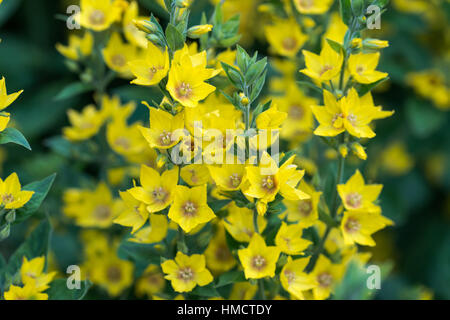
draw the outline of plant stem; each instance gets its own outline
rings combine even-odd
[[[258,281],[259,293],[260,300],[266,300],[264,284],[264,280],[263,279],[259,279]]]
[[[254,209],[253,214],[253,221],[254,229],[257,234],[260,234],[258,223],[258,213],[256,209]]]

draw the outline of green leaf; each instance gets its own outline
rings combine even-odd
[[[92,285],[91,281],[86,280],[81,283],[81,289],[69,289],[67,286],[67,279],[56,279],[50,283],[50,288],[45,292],[49,295],[49,300],[82,300],[85,296]]]
[[[243,91],[243,84],[244,80],[242,75],[241,72],[232,66],[227,64],[228,63],[221,62],[222,67],[227,75],[230,81],[234,86],[242,91]]]
[[[245,74],[245,80],[247,85],[252,85],[255,80],[259,77],[266,67],[267,65],[267,58],[264,58],[255,63],[250,66]]]
[[[185,40],[184,36],[183,35],[174,25],[169,23],[166,29],[166,38],[169,46],[172,51],[176,51],[183,48]]]
[[[353,17],[353,14],[351,6],[351,0],[340,0],[340,14],[343,21],[347,26],[349,26]]]
[[[93,90],[92,86],[88,84],[81,82],[74,82],[64,87],[54,98],[55,101],[58,101],[71,98],[86,92]]]
[[[215,201],[208,202],[208,206],[216,213],[222,209],[232,201],[230,200],[213,200]]]
[[[240,46],[238,44],[236,47],[237,55],[236,53],[237,64],[240,70],[245,73],[247,72],[247,69],[250,58],[246,51]]]
[[[28,142],[21,132],[14,128],[7,128],[2,132],[0,134],[0,144],[14,143],[22,146],[29,150],[31,150],[31,148]]]
[[[27,259],[32,259],[38,257],[47,255],[49,241],[51,233],[51,226],[49,221],[46,219],[38,225],[22,244],[13,254],[10,258],[6,267],[6,272],[8,276],[14,276],[19,270],[21,266],[23,261],[23,257],[27,257]]]
[[[221,297],[220,293],[218,292],[214,286],[214,284],[208,284],[210,285],[202,286],[197,286],[192,292],[193,295],[210,298],[213,297]]]
[[[172,6],[172,1],[175,1],[173,0],[164,0],[164,3],[166,7],[167,11],[171,12]]]
[[[360,85],[357,89],[359,96],[363,96],[375,88],[382,83],[389,80],[389,76],[385,78],[371,84],[364,84]]]
[[[22,190],[34,191],[32,198],[21,208],[17,209],[17,213],[15,223],[21,222],[29,218],[32,214],[38,210],[49,191],[53,183],[57,173],[55,173],[42,180],[34,182],[24,186]]]
[[[323,93],[323,89],[310,82],[306,81],[297,81],[297,83],[300,87],[305,86],[321,94],[322,95]]]
[[[261,92],[264,87],[266,79],[267,70],[265,70],[261,76],[258,79],[253,86],[252,91],[251,89],[250,100],[251,102],[255,101],[257,99]]]
[[[339,54],[342,52],[345,52],[345,50],[343,46],[339,43],[333,40],[326,38],[328,39],[326,39],[328,43],[333,50]]]
[[[22,1],[20,0],[6,0],[1,4],[0,15],[0,26],[7,22],[8,19],[17,11],[20,6]]]
[[[217,288],[221,287],[238,282],[246,281],[245,280],[245,276],[243,272],[241,271],[229,271],[219,276],[217,283],[215,287]]]

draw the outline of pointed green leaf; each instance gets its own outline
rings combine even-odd
[[[0,144],[14,143],[22,146],[29,150],[31,150],[31,148],[28,142],[21,132],[14,128],[7,128],[2,132],[0,132]]]

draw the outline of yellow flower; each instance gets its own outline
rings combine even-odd
[[[224,164],[220,166],[209,166],[208,168],[212,178],[219,188],[228,191],[232,191],[239,190],[245,178],[245,165],[241,164]]]
[[[148,146],[147,142],[143,137],[140,130],[140,123],[135,123],[131,125],[127,125],[126,119],[118,119],[107,124],[106,136],[108,143],[113,151],[127,158],[137,156],[143,152]]]
[[[115,22],[120,19],[121,9],[119,6],[114,6],[112,0],[81,0],[80,7],[81,5],[81,11],[78,17],[77,17],[81,25],[86,28],[96,31],[103,31],[107,29]]]
[[[224,221],[224,225],[229,234],[237,241],[242,242],[249,242],[251,238],[255,232],[253,221],[253,211],[249,209],[245,208],[241,208],[237,207],[233,202],[228,209],[229,213],[227,217]],[[258,215],[257,220],[258,228],[260,232],[264,231],[267,225],[266,219],[262,216]]]
[[[172,203],[176,186],[178,182],[178,166],[170,170],[164,171],[161,175],[154,169],[142,164],[140,174],[140,182],[142,186],[129,189],[128,192],[137,200],[144,203],[149,212],[158,212],[168,207]]]
[[[278,107],[274,104],[272,107],[258,115],[256,119],[256,124],[258,129],[277,129],[282,126],[282,125],[288,116],[287,112],[278,111]]]
[[[420,95],[425,98],[431,99],[438,108],[445,111],[450,109],[450,89],[446,86],[446,82],[444,74],[439,70],[423,70],[425,71],[408,73],[406,77],[406,81],[408,85],[412,86],[416,92]]]
[[[213,77],[218,74],[221,70],[207,69],[207,62],[206,51],[190,56],[187,46],[175,53],[171,68],[169,72],[169,76],[167,85],[167,89],[173,98],[184,106],[187,107],[193,108],[197,106],[199,101],[203,100],[210,94],[215,91],[215,87],[203,81],[205,81]]]
[[[163,78],[165,78],[169,70],[170,63],[169,60],[169,56],[167,46],[164,51],[164,52],[159,48],[149,41],[148,40],[145,59],[141,60],[137,60],[129,62],[129,66],[133,75],[137,78],[130,82],[137,85],[148,86],[155,85],[159,83]]]
[[[304,291],[310,290],[316,287],[318,283],[315,278],[311,275],[304,272],[304,270],[309,262],[310,258],[306,258],[293,260],[291,257],[288,257],[288,261],[281,271],[280,276],[280,280],[283,288],[291,294],[297,299],[304,300],[303,290]]]
[[[108,228],[113,224],[113,220],[123,211],[123,205],[122,201],[113,198],[111,192],[105,184],[101,181],[98,185],[95,191],[85,190],[70,190],[66,191],[64,198],[65,205],[63,211],[68,217],[74,218],[77,225],[84,227]]]
[[[71,127],[63,127],[63,133],[66,139],[76,142],[86,140],[96,135],[106,120],[103,111],[98,111],[94,105],[88,105],[80,112],[70,109],[67,113]]]
[[[305,14],[314,14],[312,15],[322,14],[328,11],[332,4],[333,4],[333,0],[294,0],[294,3],[296,8],[300,13]]]
[[[227,244],[225,236],[225,230],[222,224],[218,224],[216,233],[209,243],[207,248],[204,253],[206,258],[206,263],[208,268],[215,273],[220,273],[225,272],[231,269],[236,265],[236,261],[233,256]]]
[[[129,68],[128,62],[136,60],[137,56],[137,52],[136,47],[130,44],[124,43],[119,33],[114,32],[111,36],[106,47],[102,51],[105,62],[110,69],[118,73],[122,76],[127,77],[131,76],[130,66]]]
[[[204,24],[206,25],[200,25],[194,26],[188,29],[188,37],[195,39],[200,37],[200,36],[209,32],[213,29],[213,25],[209,24]]]
[[[3,76],[0,82],[0,111],[3,111],[5,109],[15,101],[20,95],[23,91],[23,90],[8,95],[7,93],[6,86],[5,78]],[[6,112],[0,112],[0,132],[1,132],[6,129],[7,126],[10,120],[10,114]]]
[[[181,140],[184,135],[184,113],[179,113],[174,116],[171,114],[160,109],[150,108],[150,128],[140,127],[141,132],[144,137],[152,148],[167,149],[171,148],[177,144]]]
[[[190,256],[186,255],[181,252],[178,252],[174,260],[167,260],[161,264],[162,270],[166,274],[165,278],[171,281],[173,289],[177,292],[189,292],[197,286],[205,286],[214,280],[210,272],[205,265],[205,256],[203,255],[195,254]]]
[[[124,34],[127,40],[131,43],[141,48],[146,48],[147,44],[146,33],[138,29],[132,21],[142,19],[145,17],[138,17],[139,9],[137,1],[132,1],[128,6],[124,13],[123,20],[123,26]]]
[[[248,166],[246,169],[246,176],[250,186],[244,190],[244,194],[251,197],[259,199],[266,203],[273,201],[279,192],[284,198],[291,200],[308,199],[310,196],[295,188],[304,175],[304,170],[297,170],[297,166],[292,164],[295,157],[295,155],[288,160],[279,168],[274,160],[265,151],[264,153],[259,166]]]
[[[377,66],[380,57],[380,53],[379,52],[375,53],[366,54],[362,53],[351,55],[348,61],[348,68],[351,75],[358,83],[367,84],[373,83],[382,79],[386,78],[389,74],[381,72],[375,70]]]
[[[233,285],[230,295],[229,300],[252,300],[254,297],[259,287],[248,282],[238,282]]]
[[[304,228],[312,226],[318,219],[318,205],[320,200],[321,192],[317,192],[314,188],[302,180],[299,185],[299,189],[311,197],[308,199],[300,200],[296,201],[284,200],[287,210],[286,216],[288,221],[293,222],[297,222]]]
[[[290,57],[295,57],[299,51],[303,46],[308,39],[308,36],[303,33],[298,25],[294,19],[290,19],[286,20],[277,19],[273,25],[269,25],[265,27],[265,34],[274,52],[283,56]]]
[[[30,200],[34,193],[34,191],[21,190],[21,185],[18,178],[17,174],[14,172],[7,177],[4,181],[0,178],[0,202],[3,207],[7,210],[21,208]]]
[[[323,94],[325,106],[312,106],[312,111],[319,123],[319,127],[315,129],[314,134],[321,136],[335,136],[347,131],[352,135],[359,138],[373,138],[375,134],[369,125],[372,120],[378,119],[387,116],[385,111],[381,111],[381,108],[365,104],[364,99],[360,99],[356,91],[353,87],[346,96],[337,101],[333,94],[328,91],[324,90]]]
[[[356,210],[374,212],[380,212],[381,208],[373,203],[378,197],[383,187],[382,185],[366,185],[363,176],[358,169],[353,176],[348,180],[346,184],[341,184],[336,187],[340,196],[345,209],[350,210]]]
[[[302,238],[303,228],[300,224],[294,224],[288,225],[283,221],[282,224],[276,235],[275,239],[275,243],[278,248],[284,253],[291,255],[298,255],[302,253],[312,242],[308,240]]]
[[[383,169],[387,171],[389,174],[397,176],[403,175],[410,171],[414,167],[415,163],[414,159],[408,151],[406,146],[404,142],[400,141],[396,141],[389,144],[382,152],[380,156],[380,160],[382,164]]]
[[[150,226],[144,227],[135,233],[132,238],[129,239],[129,241],[138,243],[147,244],[156,243],[162,241],[167,236],[168,228],[169,224],[166,216],[162,214],[158,214],[150,213],[149,218]]]
[[[159,267],[155,265],[149,265],[144,271],[140,278],[136,281],[136,292],[137,296],[143,296],[145,293],[149,298],[153,295],[162,291],[165,287],[165,283],[164,276]]]
[[[274,277],[275,275],[276,264],[280,254],[280,248],[272,246],[267,246],[261,235],[254,233],[248,247],[245,249],[238,250],[238,256],[243,267],[246,279],[258,279],[266,277]]]
[[[89,269],[89,279],[94,283],[107,290],[108,294],[113,297],[117,297],[121,293],[133,283],[133,274],[134,266],[131,262],[119,259],[114,252],[109,252],[96,258],[89,262],[91,267]]]
[[[361,244],[359,245],[375,246],[375,242],[372,238],[371,235],[387,226],[394,224],[390,220],[384,217],[380,213],[376,213],[364,211],[345,211],[343,217],[341,224],[341,229],[345,244],[350,245],[356,243]]]
[[[39,291],[33,283],[29,282],[22,287],[11,285],[9,288],[9,290],[4,292],[4,299],[7,300],[48,300],[48,295],[44,293],[39,292]]]
[[[49,284],[52,280],[56,274],[56,272],[44,273],[45,261],[45,256],[39,257],[29,260],[24,256],[22,265],[20,271],[22,283],[26,285],[29,284],[33,285],[39,291],[44,291],[49,288]]]
[[[332,80],[335,77],[340,73],[343,61],[343,57],[342,53],[338,53],[332,49],[328,43],[325,43],[319,56],[311,52],[304,50],[302,51],[305,57],[306,68],[300,71],[309,77],[320,82]]]
[[[214,213],[207,204],[207,188],[207,185],[191,188],[183,186],[177,186],[175,190],[175,195],[174,202],[169,210],[168,217],[179,225],[185,232],[189,232],[197,226],[208,222],[216,217]]]
[[[328,298],[333,291],[334,287],[342,277],[345,269],[345,266],[342,264],[332,264],[330,260],[323,255],[320,255],[317,261],[313,271],[311,273],[319,284],[313,290],[314,299],[319,300],[323,300]]]
[[[56,44],[56,49],[65,57],[72,60],[78,60],[91,55],[93,47],[94,41],[92,34],[89,32],[85,32],[83,38],[76,35],[69,35],[69,43],[67,47],[61,44]]]
[[[115,223],[124,226],[128,227],[132,227],[131,233],[133,234],[143,226],[147,220],[149,216],[149,212],[147,211],[147,207],[144,203],[137,200],[133,196],[130,191],[131,189],[125,192],[119,192],[121,199],[124,201],[125,207],[124,211],[115,219],[112,221]]]
[[[180,175],[183,180],[184,181],[190,186],[196,186],[203,185],[209,182],[210,180],[210,176],[208,168],[206,165],[195,164],[191,164],[183,167],[180,171]]]

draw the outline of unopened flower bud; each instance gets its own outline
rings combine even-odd
[[[248,98],[246,97],[244,93],[240,93],[239,95],[241,100],[241,102],[243,106],[247,106],[250,102]]]
[[[189,1],[187,0],[176,0],[176,1],[175,5],[179,8],[187,8],[189,5]]]
[[[360,38],[355,38],[353,39],[352,39],[351,43],[351,47],[354,48],[361,48],[362,46],[362,39]]]
[[[7,223],[13,223],[15,221],[16,217],[16,215],[15,210],[12,210],[10,211],[6,214],[5,219]]]
[[[161,154],[157,156],[156,164],[158,169],[162,168],[166,163],[167,161],[167,157],[165,155]]]
[[[342,157],[342,158],[346,158],[348,154],[348,147],[345,145],[340,145],[338,151],[339,149],[339,152]]]
[[[154,34],[147,34],[146,39],[147,37],[147,40],[151,42],[157,46],[163,47],[164,46],[159,36],[158,36]]]
[[[264,202],[259,200],[258,202],[257,200],[256,207],[258,214],[262,216],[263,215],[266,213],[267,209],[268,208],[267,203]]]
[[[9,237],[10,233],[10,224],[8,223],[5,225],[4,225],[0,231],[0,241],[5,239]]]
[[[207,24],[203,25],[200,25],[194,26],[188,29],[188,37],[193,38],[193,39],[198,38],[202,35],[207,33],[211,31],[213,27],[213,25]]]
[[[146,33],[153,33],[157,31],[157,28],[155,24],[150,21],[144,20],[133,20],[133,24],[141,31],[145,32]]]
[[[363,45],[363,49],[376,50],[380,50],[389,47],[389,42],[387,41],[376,39],[365,39],[362,44]]]
[[[351,146],[353,152],[358,158],[362,160],[366,160],[367,159],[367,155],[363,146],[358,143],[354,142]]]

